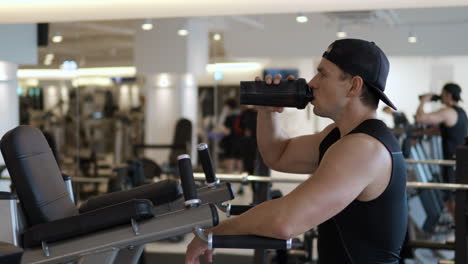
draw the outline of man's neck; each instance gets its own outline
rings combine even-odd
[[[376,119],[376,111],[361,105],[356,107],[349,107],[338,117],[334,120],[338,128],[339,128],[341,137],[345,136],[360,124],[364,121],[370,119]]]

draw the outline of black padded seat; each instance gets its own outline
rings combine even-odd
[[[174,180],[164,180],[159,182],[140,186],[129,190],[106,194],[89,199],[81,205],[79,209],[80,213],[88,212],[96,209],[115,204],[131,199],[148,199],[156,206],[174,201],[182,196],[182,190],[179,183]]]
[[[23,252],[23,249],[17,247],[11,244],[0,241],[0,263],[7,264],[20,264]]]
[[[41,245],[41,242],[53,242],[75,237],[105,229],[114,226],[131,223],[131,219],[140,220],[153,217],[152,209],[152,205],[151,201],[142,199],[133,199],[122,203],[109,206],[75,216],[33,226],[24,231],[22,235],[23,245],[25,248],[29,248]]]
[[[155,195],[147,195],[150,190],[162,191],[163,186],[172,186],[174,183],[164,182],[160,187],[152,186],[147,189],[120,193],[122,197],[117,193],[112,194],[112,204],[101,208],[94,208],[90,211],[81,214],[72,201],[68,193],[60,170],[49,146],[41,131],[31,126],[18,126],[5,134],[0,141],[0,148],[11,177],[17,189],[17,195],[23,208],[27,224],[26,230],[23,234],[23,247],[33,247],[38,246],[43,242],[50,242],[62,240],[127,223],[130,224],[132,219],[136,220],[148,218],[153,216],[153,205],[151,201],[146,199],[136,199],[129,194],[139,193],[138,197],[148,196],[154,199]],[[176,192],[174,188],[167,190],[170,197],[176,196]]]

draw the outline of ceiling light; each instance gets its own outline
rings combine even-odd
[[[98,68],[84,68],[78,69],[78,72],[80,76],[108,76],[112,77],[116,76],[125,77],[134,77],[136,73],[136,71],[135,67],[100,67]]]
[[[151,19],[145,19],[141,27],[143,30],[148,31],[153,29],[153,24]]]
[[[91,85],[96,86],[105,86],[109,87],[112,86],[112,81],[110,78],[106,77],[79,77],[72,80],[72,84],[74,87],[81,86],[89,86]]]
[[[303,15],[304,14],[300,14],[296,16],[296,21],[299,23],[306,23],[308,20],[307,16]]]
[[[187,36],[189,33],[189,31],[185,29],[179,29],[178,31],[178,35],[181,36]]]
[[[347,36],[347,32],[346,32],[342,29],[340,30],[336,33],[336,36],[340,39],[346,38]]]
[[[245,70],[254,70],[262,68],[260,67],[262,66],[258,63],[250,62],[238,62],[234,63],[222,63],[208,64],[206,67],[207,72],[213,73],[216,72],[230,71]]]
[[[217,33],[213,35],[213,39],[216,41],[222,40],[221,39],[221,35],[218,33]]]
[[[157,83],[159,87],[169,87],[171,83],[170,84],[169,75],[165,73],[161,73],[163,74],[159,74],[157,78],[158,78],[158,79]]]
[[[40,85],[39,84],[39,80],[37,79],[27,79],[25,83],[26,86],[32,86],[32,87]]]
[[[78,66],[76,62],[72,60],[68,61],[66,59],[66,62],[65,60],[61,66],[61,69],[65,71],[72,71],[77,70]]]
[[[48,55],[47,53],[44,59],[44,65],[51,65],[54,58],[54,54],[50,53]]]
[[[414,34],[410,32],[408,36],[408,42],[413,44],[416,43],[417,43],[417,38]]]
[[[61,32],[56,32],[56,33],[52,38],[52,42],[57,43],[58,43],[62,42],[63,38],[61,34],[59,33]]]
[[[114,77],[118,76],[123,77],[134,77],[136,73],[136,67],[102,67],[100,68],[80,68],[75,71],[66,71],[54,69],[19,69],[17,73],[17,77],[21,79],[29,78],[42,79],[71,79],[77,77],[88,77],[95,76],[106,77]],[[0,64],[1,67],[1,61]]]

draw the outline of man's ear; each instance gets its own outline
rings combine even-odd
[[[351,80],[351,86],[348,92],[348,96],[354,97],[359,96],[361,95],[364,83],[363,79],[359,76],[353,76]]]

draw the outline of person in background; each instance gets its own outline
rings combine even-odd
[[[467,134],[468,119],[465,111],[459,104],[461,97],[461,87],[454,83],[448,83],[443,86],[440,97],[435,96],[432,94],[428,94],[420,96],[420,103],[417,109],[415,118],[417,123],[436,126],[438,128],[442,141],[443,158],[447,160],[451,160],[455,159],[456,147],[464,142],[464,139]],[[443,166],[443,181],[449,183],[455,183],[455,174],[454,167],[447,166]],[[432,100],[440,99],[444,106],[436,111],[432,112],[426,112],[424,108],[426,104]],[[448,192],[445,198],[448,209],[454,216],[455,204],[453,192]]]
[[[226,173],[241,173],[243,169],[242,167],[241,150],[240,143],[242,136],[242,131],[240,127],[240,110],[237,101],[233,98],[228,98],[224,103],[226,111],[225,119],[224,119],[222,128],[222,132],[224,135],[220,142],[220,146],[223,151],[224,165]]]
[[[254,173],[255,164],[257,149],[256,129],[257,123],[257,113],[256,109],[251,106],[246,106],[242,111],[240,117],[240,127],[243,132],[243,136],[240,143],[241,147],[241,154],[243,162],[243,168],[249,175],[253,175]]]

